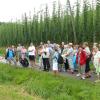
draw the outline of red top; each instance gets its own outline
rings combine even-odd
[[[78,64],[82,65],[86,64],[86,53],[83,49],[80,53],[78,51],[76,59],[77,64],[80,63]],[[80,57],[80,58],[79,59],[79,57]],[[79,61],[78,62],[78,60],[79,60]]]

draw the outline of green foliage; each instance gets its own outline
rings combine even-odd
[[[0,46],[7,46],[12,44],[16,44],[15,45],[19,43],[26,44],[26,45],[32,42],[37,45],[38,44],[42,41],[43,42],[47,42],[45,41],[50,40],[54,42],[61,43],[61,41],[68,42],[74,42],[80,43],[84,41],[93,42],[99,42],[100,32],[100,0],[96,0],[96,6],[94,6],[93,1],[94,0],[91,0],[91,4],[89,1],[90,0],[83,0],[84,2],[82,7],[82,3],[81,5],[80,0],[77,0],[75,7],[73,9],[70,3],[70,0],[67,0],[66,6],[62,10],[63,6],[59,3],[61,2],[58,2],[58,6],[54,1],[53,6],[52,16],[49,12],[49,9],[47,5],[46,4],[45,10],[41,9],[42,10],[36,13],[35,9],[33,16],[27,16],[26,13],[22,16],[22,20],[21,21],[17,20],[16,22],[0,23]]]
[[[86,80],[86,81],[76,79],[61,75],[55,77],[53,74],[39,71],[25,68],[18,68],[14,66],[12,66],[0,64],[0,84],[7,85],[11,85],[16,87],[17,86],[23,88],[30,96],[35,95],[35,96],[43,98],[43,100],[99,100],[100,96],[100,84],[94,84]],[[28,99],[26,100],[30,100],[32,99]]]

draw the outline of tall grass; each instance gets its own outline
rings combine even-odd
[[[100,84],[94,84],[88,81],[79,80],[74,78],[72,78],[65,76],[60,75],[56,77],[53,74],[39,71],[25,68],[17,68],[14,66],[12,66],[0,64],[0,84],[2,83],[7,85],[8,84],[17,86],[16,85],[23,87],[30,95],[36,95],[44,99],[45,100],[99,100],[100,98]]]

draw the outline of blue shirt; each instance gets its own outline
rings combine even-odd
[[[56,63],[57,63],[58,57],[59,56],[58,52],[55,51],[54,55],[53,56],[53,62]]]
[[[14,56],[14,54],[12,50],[8,50],[8,58],[13,58]]]

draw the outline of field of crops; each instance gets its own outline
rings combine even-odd
[[[83,43],[84,41],[88,41],[89,43],[100,42],[100,4],[100,0],[73,0],[77,2],[73,6],[70,1],[72,0],[69,0],[65,0],[67,4],[63,5],[62,6],[60,2],[53,2],[52,6],[50,8],[49,5],[44,5],[44,9],[42,9],[38,12],[34,7],[34,10],[32,14],[32,16],[30,16],[26,13],[22,15],[22,19],[18,20],[16,18],[16,22],[13,22],[11,21],[7,23],[6,22],[2,23],[1,21],[0,26],[0,46],[8,46],[13,44],[15,45],[19,43],[27,45],[29,45],[31,41],[32,42],[36,45],[40,44],[41,40],[42,42],[46,42],[48,40],[52,41],[53,42],[61,43],[62,41],[66,43],[70,42],[79,43]],[[83,1],[83,3],[80,2]],[[51,10],[52,8],[52,12]]]
[[[67,76],[60,75],[56,77],[51,73],[48,73],[31,69],[17,68],[18,67],[8,65],[0,64],[0,100],[36,100],[99,100],[100,98],[100,83],[93,83],[86,80],[80,80]]]

